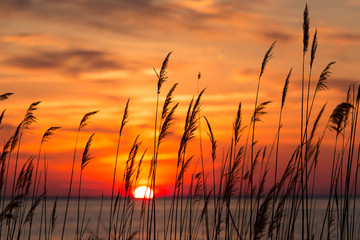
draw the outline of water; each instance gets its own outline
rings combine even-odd
[[[83,239],[94,239],[98,232],[99,239],[107,239],[108,228],[110,207],[110,199],[104,199],[103,204],[100,221],[98,221],[101,204],[101,199],[95,198],[89,198],[87,203],[84,221],[86,228]],[[185,215],[183,225],[185,229],[182,234],[183,238],[189,239],[189,229],[192,228],[192,237],[196,236],[196,239],[206,239],[206,234],[205,221],[200,221],[203,205],[202,201],[191,203],[192,214],[192,221],[190,225],[189,214],[190,205],[186,205],[186,198],[182,207],[183,211],[180,211],[182,205],[178,204],[178,218],[181,214]],[[162,198],[156,200],[156,228],[158,232],[158,239],[164,239],[166,224],[170,222],[168,218],[171,206],[171,198]],[[316,198],[313,203],[314,208],[311,212],[313,219],[311,227],[313,230],[315,239],[319,239],[320,234],[328,201],[326,198]],[[71,198],[66,225],[65,239],[74,239],[77,225],[77,200]],[[141,229],[140,222],[142,200],[135,200],[131,226],[131,230],[127,229],[129,233],[137,233],[133,239],[145,239],[146,235],[139,234],[139,229]],[[65,209],[66,203],[66,199],[58,199],[56,211],[56,217],[55,228],[53,232],[52,239],[61,239],[61,235]],[[39,234],[41,214],[41,203],[35,212],[31,239],[39,239]],[[301,239],[302,235],[301,207],[295,224],[294,235],[295,239]],[[47,236],[49,233],[49,225],[55,199],[47,199]],[[209,214],[208,219],[211,227],[214,221],[214,204],[211,198],[208,207]],[[359,226],[360,210],[360,199],[356,199],[355,227]],[[234,222],[238,221],[237,215],[236,200],[232,198],[232,203],[230,209]],[[225,215],[226,211],[224,207],[222,218],[223,218],[222,231],[220,234],[220,239],[225,239],[225,229],[224,225],[226,221]],[[81,200],[80,209],[80,223],[81,225],[85,204],[85,200]],[[339,231],[338,222],[335,220],[333,235],[335,239]],[[130,226],[130,218],[122,217],[119,215],[119,222],[126,221],[126,225]],[[28,224],[25,224],[24,233],[20,239],[27,239],[28,233]],[[287,219],[289,216],[290,208],[286,207],[283,211]],[[354,230],[355,237],[359,236],[359,228],[357,227]],[[231,239],[236,237],[236,231],[233,227]],[[287,231],[289,225],[285,224],[281,231]],[[351,207],[350,220],[353,216],[352,208],[353,200],[351,200]],[[246,210],[249,210],[250,201],[248,198]],[[44,228],[41,232],[42,239],[44,239]],[[214,229],[212,226],[209,232],[214,233]],[[146,229],[147,223],[145,220],[143,227]],[[123,208],[124,200],[119,205]],[[179,226],[176,231],[179,237]],[[167,237],[169,236],[170,228],[169,226]],[[335,219],[338,213],[334,212]],[[178,220],[177,226],[181,225]],[[269,214],[271,216],[271,206]],[[131,211],[129,211],[129,216],[131,216]],[[174,235],[175,229],[172,229]],[[173,226],[176,226],[174,221]]]

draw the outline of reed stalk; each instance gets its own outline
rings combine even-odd
[[[115,185],[116,177],[116,173],[118,160],[120,144],[122,133],[124,127],[128,121],[128,107],[130,99],[128,99],[125,107],[123,116],[120,128],[118,137],[117,148],[116,152],[114,169],[112,186],[111,197],[110,209],[109,218],[108,238],[108,240],[110,240],[111,234],[112,223],[113,217],[113,202]]]
[[[62,229],[61,240],[63,240],[65,232],[67,217],[68,210],[70,199],[71,194],[73,177],[75,164],[76,155],[78,140],[80,132],[81,129],[85,127],[88,123],[90,117],[97,113],[99,111],[94,111],[86,114],[84,116],[80,122],[79,126],[78,127],[76,137],[74,151],[72,165],[71,173],[68,191],[67,198],[66,206],[64,216],[63,226]]]

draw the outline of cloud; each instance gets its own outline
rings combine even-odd
[[[56,70],[68,75],[76,76],[82,73],[94,72],[98,72],[112,70],[126,69],[128,66],[119,63],[119,60],[115,60],[114,57],[106,52],[102,51],[79,49],[73,49],[73,50],[53,52],[49,51],[35,51],[31,54],[7,57],[9,58],[3,60],[2,64],[27,70],[35,70],[39,69],[44,70]]]
[[[343,94],[344,98],[345,98],[348,88],[351,84],[359,82],[358,81],[358,80],[354,78],[344,78],[334,77],[330,76],[327,80],[326,83],[328,90],[332,90],[339,94]],[[297,89],[301,89],[301,80],[300,76],[290,80],[291,85],[295,85],[291,88]],[[311,88],[313,89],[315,88],[318,81],[318,76],[311,78]]]
[[[335,40],[337,40],[344,43],[352,43],[356,44],[359,42],[360,38],[360,32],[350,32],[340,31],[338,32],[331,33],[330,32],[329,37]]]
[[[351,85],[358,82],[358,80],[354,78],[355,79],[347,78],[330,78],[328,81],[328,85],[329,89],[333,89],[340,92],[344,93],[344,99],[346,95],[346,92],[350,86]]]
[[[240,32],[245,35],[250,34],[252,38],[259,36],[268,39],[268,38],[288,41],[292,39],[292,35],[283,33],[279,30],[286,29],[280,24],[254,10],[253,5],[262,5],[267,4],[266,1],[255,1],[255,3],[239,3],[236,1],[227,1],[223,2],[210,0],[194,1],[154,1],[138,0],[134,1],[116,0],[94,1],[96,0],[85,1],[75,0],[71,1],[67,0],[61,1],[34,1],[30,0],[20,4],[12,4],[0,2],[1,7],[10,11],[13,17],[20,18],[26,16],[28,20],[36,22],[38,26],[45,25],[51,23],[58,28],[48,30],[53,31],[64,31],[59,26],[66,25],[66,30],[70,25],[70,29],[79,27],[99,31],[106,31],[129,36],[142,37],[147,37],[150,35],[155,38],[162,40],[175,37],[177,38],[182,37],[190,32],[194,34],[192,37],[204,39],[217,39],[225,33]],[[264,27],[261,29],[270,29],[264,34],[259,34],[259,31],[254,31],[259,24]]]
[[[263,36],[265,40],[266,39],[273,40],[277,40],[283,42],[290,42],[290,41],[295,39],[295,36],[286,32],[287,31],[281,31],[273,30],[271,31],[263,31],[259,32],[259,35]]]
[[[319,30],[319,32],[325,37],[320,38],[324,40],[322,41],[327,41],[332,43],[344,45],[353,44],[359,44],[360,36],[360,32],[358,31],[354,31],[354,29],[350,29],[335,27],[324,27]]]
[[[349,0],[351,1],[347,1],[347,5],[351,6],[352,7],[360,7],[360,1],[358,0]]]
[[[62,41],[58,39],[53,36],[45,34],[36,34],[22,33],[24,34],[11,35],[1,36],[0,38],[0,42],[7,43],[12,43],[19,46],[25,46],[29,47],[38,46],[50,46],[59,48],[60,47],[65,47],[65,43],[63,39]]]

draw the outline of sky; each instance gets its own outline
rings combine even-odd
[[[270,147],[276,134],[283,85],[289,69],[294,68],[284,109],[280,151],[281,155],[280,169],[284,167],[299,140],[302,52],[302,16],[306,1],[290,0],[258,0],[252,1],[222,0],[103,0],[65,0],[61,1],[37,0],[20,0],[12,1],[0,0],[0,84],[2,93],[13,92],[13,96],[1,103],[1,110],[6,109],[0,132],[1,141],[6,141],[13,133],[17,125],[21,122],[28,107],[32,102],[41,101],[35,113],[37,120],[23,136],[20,158],[25,159],[38,152],[42,135],[51,125],[61,127],[43,147],[49,166],[48,186],[50,195],[63,195],[68,187],[77,127],[84,114],[91,111],[100,110],[80,133],[75,171],[75,185],[78,180],[81,154],[90,135],[95,132],[90,154],[94,157],[84,171],[83,182],[84,193],[93,196],[110,193],[118,133],[126,100],[130,98],[128,123],[125,127],[120,148],[117,187],[121,184],[123,168],[133,141],[138,134],[141,142],[140,153],[148,149],[144,159],[143,173],[139,184],[145,184],[152,155],[157,84],[157,79],[153,69],[159,70],[166,55],[172,50],[167,70],[168,80],[164,83],[160,96],[162,102],[173,83],[179,83],[174,95],[174,101],[179,102],[174,124],[169,128],[172,133],[160,146],[156,194],[165,195],[174,183],[177,152],[184,124],[186,111],[192,97],[198,93],[198,83],[200,90],[206,88],[202,101],[201,114],[209,119],[218,143],[218,157],[231,143],[231,130],[239,102],[242,103],[244,125],[248,125],[253,110],[258,76],[264,54],[273,42],[277,40],[272,58],[266,67],[260,87],[259,102],[272,101],[257,128],[258,143]],[[324,103],[328,103],[320,126],[322,130],[335,106],[346,99],[346,93],[349,85],[357,81],[360,62],[360,0],[318,0],[307,2],[310,14],[310,30],[311,38],[317,28],[319,45],[313,68],[313,84],[317,80],[323,68],[331,61],[336,61],[328,85],[329,89],[319,93],[313,111],[317,113]],[[321,156],[320,165],[328,166],[331,158],[330,151],[335,133],[327,132]],[[190,144],[188,156],[194,155],[194,162],[188,175],[199,170],[194,167],[199,155],[199,138],[197,134]],[[205,123],[202,119],[202,139],[204,144],[207,173],[211,170],[209,149],[210,145],[206,132]],[[322,190],[328,186],[329,167],[320,169],[317,187]],[[199,83],[196,79],[200,71],[202,76]]]

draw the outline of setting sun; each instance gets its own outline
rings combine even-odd
[[[150,199],[148,198],[153,198],[153,192],[149,187],[143,186],[139,186],[141,187],[136,188],[134,192],[133,193],[134,198],[141,199],[141,198],[145,198]]]

